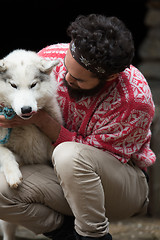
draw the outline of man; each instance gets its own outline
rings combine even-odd
[[[143,75],[131,64],[134,54],[133,40],[130,32],[118,18],[108,17],[93,14],[86,17],[80,16],[69,26],[68,33],[72,40],[70,44],[59,44],[48,47],[39,52],[40,56],[46,58],[59,58],[60,63],[54,71],[58,84],[58,100],[61,107],[65,125],[62,126],[48,115],[44,110],[40,111],[29,120],[25,121],[16,116],[13,120],[7,121],[1,115],[0,120],[0,127],[10,127],[21,126],[25,124],[34,124],[49,137],[54,146],[53,159],[54,170],[46,165],[25,166],[21,168],[24,179],[22,185],[16,190],[8,187],[2,174],[0,185],[0,214],[2,219],[20,224],[37,233],[43,233],[47,236],[56,240],[65,239],[74,239],[83,240],[94,239],[111,240],[112,238],[109,232],[109,221],[121,219],[146,212],[148,201],[148,186],[145,172],[147,167],[155,163],[155,156],[149,147],[151,135],[150,128],[154,113],[154,105],[149,87]],[[75,227],[75,235],[72,234]]]

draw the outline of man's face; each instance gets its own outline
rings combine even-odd
[[[94,88],[99,85],[100,82],[99,79],[94,76],[93,73],[92,73],[80,65],[72,56],[70,49],[68,49],[64,62],[66,69],[67,72],[66,73],[65,79],[67,83],[72,89],[83,90],[90,90]]]
[[[68,49],[64,62],[66,69],[66,74],[64,78],[64,85],[67,87],[69,95],[77,100],[79,100],[83,97],[93,96],[94,95],[100,91],[104,86],[106,83],[106,81],[111,81],[118,77],[118,73],[116,74],[111,75],[108,79],[101,81],[91,72],[80,65],[72,56],[70,49]]]

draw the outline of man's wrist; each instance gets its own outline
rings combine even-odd
[[[34,125],[36,125],[39,129],[43,128],[43,124],[46,122],[45,118],[46,120],[46,112],[42,110],[40,110],[35,114],[34,119]]]
[[[60,124],[45,111],[41,110],[36,114],[34,124],[47,136],[49,137],[52,142],[56,142],[57,138],[58,139],[61,128],[61,124]]]

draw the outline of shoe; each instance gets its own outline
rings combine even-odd
[[[109,233],[101,237],[94,237],[96,238],[92,237],[87,237],[81,236],[76,232],[75,231],[76,240],[112,240],[112,237]]]
[[[71,216],[64,216],[64,221],[61,227],[57,229],[52,231],[52,232],[43,233],[43,235],[49,238],[49,239],[56,240],[76,240],[76,238],[74,232],[74,222],[75,218]]]

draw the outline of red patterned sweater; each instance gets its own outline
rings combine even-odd
[[[61,126],[61,130],[55,146],[66,141],[73,141],[85,144],[91,145],[104,151],[108,151],[119,160],[123,163],[125,163],[131,159],[141,168],[145,168],[151,165],[155,162],[155,156],[150,147],[150,142],[151,134],[150,127],[154,114],[154,105],[149,87],[143,75],[133,66],[131,66],[120,73],[119,77],[113,81],[106,83],[105,87],[99,93],[94,96],[89,97],[85,97],[78,101],[73,100],[69,97],[67,89],[63,84],[63,80],[66,70],[63,61],[69,46],[69,44],[56,44],[43,49],[38,53],[42,58],[53,59],[57,58],[61,61],[54,71],[58,84],[58,101],[61,107],[64,120],[66,126]]]

